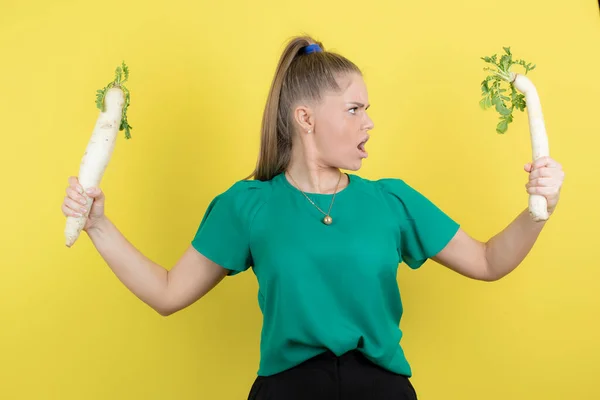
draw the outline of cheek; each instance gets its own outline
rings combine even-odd
[[[337,130],[331,130],[325,139],[324,146],[330,153],[335,154],[345,153],[348,151],[350,140],[348,135],[342,130],[338,128]]]
[[[336,120],[329,118],[319,124],[319,128],[321,135],[317,136],[317,145],[321,151],[327,154],[334,155],[346,154],[351,148],[352,139],[356,129],[353,129],[352,120],[349,121],[343,118],[340,118]]]
[[[319,123],[317,128],[319,134],[315,137],[316,141],[320,147],[325,147],[329,148],[333,144],[339,142],[340,130],[340,125],[330,119],[328,119]]]

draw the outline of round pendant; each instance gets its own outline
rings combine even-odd
[[[323,222],[324,224],[329,225],[332,223],[332,218],[328,215],[324,217]]]

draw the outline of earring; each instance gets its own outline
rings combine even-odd
[[[308,134],[311,134],[312,133],[312,129],[309,129],[308,132]]]

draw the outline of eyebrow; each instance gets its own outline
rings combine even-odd
[[[350,102],[347,104],[353,104],[359,107],[365,107],[365,105],[363,103],[355,102]],[[369,108],[371,106],[369,105],[371,104],[367,105],[365,109],[365,110]]]

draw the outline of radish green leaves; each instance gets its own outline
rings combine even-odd
[[[524,111],[526,104],[524,95],[517,92],[513,84],[516,74],[510,71],[511,66],[515,65],[520,65],[525,68],[525,74],[534,69],[536,64],[527,63],[523,60],[513,60],[510,47],[503,47],[505,53],[498,59],[497,53],[490,57],[481,57],[482,60],[489,64],[494,66],[494,68],[487,67],[483,70],[492,72],[481,82],[482,99],[478,102],[483,111],[493,106],[500,115],[500,121],[497,125],[496,132],[502,134],[506,132],[508,128],[508,124],[513,121],[513,112],[515,108],[520,111]],[[507,81],[509,89],[503,87]]]
[[[130,92],[123,84],[129,79],[129,70],[123,61],[121,66],[118,66],[115,71],[115,80],[111,82],[105,87],[96,91],[96,107],[102,111],[104,111],[104,99],[107,92],[110,88],[115,87],[119,88],[123,91],[125,98],[125,103],[123,107],[121,122],[119,130],[125,130],[125,138],[130,139],[131,137],[130,130],[134,128],[127,123],[127,109],[130,103]]]

